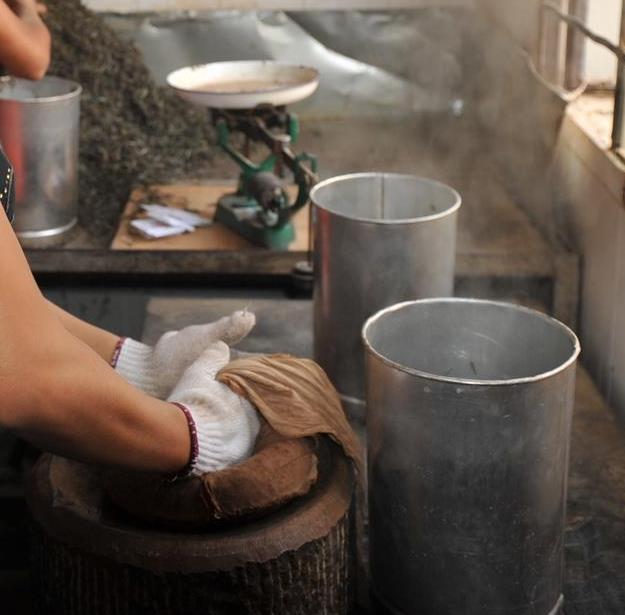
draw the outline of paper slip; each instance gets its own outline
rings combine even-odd
[[[152,218],[173,225],[177,223],[182,226],[192,227],[189,229],[192,230],[196,227],[211,225],[212,221],[205,218],[195,213],[178,208],[165,206],[157,204],[142,204],[141,209],[147,213]]]
[[[148,218],[130,220],[130,228],[146,239],[156,239],[184,234],[187,230],[183,227],[179,225],[173,226],[168,224],[164,224],[156,220]],[[190,230],[194,230],[192,226]]]
[[[152,211],[148,213],[148,219],[154,220],[163,224],[176,228],[180,228],[184,232],[193,232],[196,228],[195,226],[182,222],[176,218],[166,213],[158,211]]]

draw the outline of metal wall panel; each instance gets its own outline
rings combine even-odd
[[[465,57],[472,57],[475,41],[470,11],[433,9],[415,13],[378,13],[373,15],[321,13],[313,19],[280,12],[205,12],[194,15],[175,13],[141,16],[106,15],[107,21],[120,35],[134,42],[143,54],[146,64],[158,82],[164,84],[168,73],[183,66],[210,62],[257,59],[282,61],[313,66],[321,72],[320,88],[314,96],[295,107],[297,111],[311,117],[338,117],[400,115],[422,112],[462,113],[466,86],[471,80],[465,78]],[[340,39],[356,30],[360,32],[346,49]],[[375,51],[371,53],[371,40],[376,40]],[[341,26],[339,31],[333,30],[337,22]]]

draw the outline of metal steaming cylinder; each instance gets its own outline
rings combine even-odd
[[[361,339],[361,328],[366,319],[380,309],[399,301],[434,296],[448,296],[453,294],[457,213],[461,203],[460,195],[453,189],[434,180],[407,175],[368,173],[336,177],[320,183],[312,190],[314,246],[314,353],[316,361],[324,368],[343,399],[348,414],[354,418],[364,419],[364,358]]]
[[[38,82],[10,77],[0,78],[0,142],[14,168],[16,196],[14,229],[21,238],[34,239],[58,235],[70,229],[76,223],[78,200],[78,147],[81,86],[74,82],[51,76],[47,76]]]
[[[371,583],[376,601],[389,613],[405,615],[555,615],[562,606],[564,530],[570,431],[574,396],[575,365],[580,349],[576,335],[560,322],[533,310],[509,304],[481,300],[431,299],[394,305],[369,318],[362,331],[366,350],[368,463]]]

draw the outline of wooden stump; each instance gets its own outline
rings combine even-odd
[[[345,615],[353,609],[354,557],[351,504],[354,485],[350,466],[332,446],[332,451],[321,457],[320,480],[309,494],[268,517],[252,523],[201,534],[174,533],[145,527],[122,516],[106,502],[97,471],[87,466],[49,455],[43,457],[35,468],[29,489],[28,499],[33,518],[32,545],[32,571],[37,613],[48,615]]]

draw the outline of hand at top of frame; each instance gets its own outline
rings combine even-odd
[[[5,0],[6,3],[17,16],[24,19],[39,15],[44,15],[47,11],[47,7],[45,4],[32,0]]]

